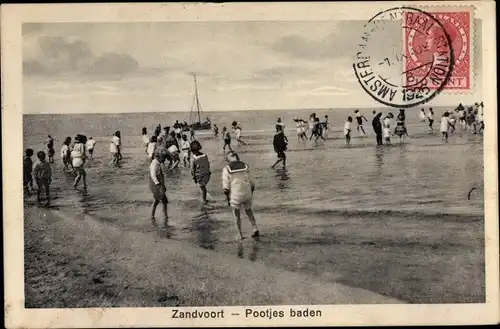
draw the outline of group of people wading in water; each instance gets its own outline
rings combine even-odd
[[[202,145],[195,137],[195,131],[176,121],[172,128],[157,125],[152,136],[148,136],[147,127],[142,128],[142,141],[145,153],[149,163],[149,187],[154,199],[151,211],[151,223],[157,227],[155,216],[157,205],[162,204],[164,217],[163,226],[168,229],[168,218],[165,173],[174,170],[182,163],[185,168],[189,168],[193,181],[200,189],[203,205],[207,207],[211,200],[206,189],[212,175],[208,155],[202,152]],[[222,130],[223,150],[227,163],[222,172],[222,188],[228,204],[232,210],[238,232],[237,240],[243,239],[241,228],[241,208],[245,210],[253,229],[252,237],[257,238],[259,234],[252,208],[252,200],[255,186],[251,178],[249,168],[231,148],[231,135],[225,125]],[[41,192],[45,193],[47,206],[50,202],[50,186],[52,182],[52,171],[51,167],[54,163],[54,138],[49,134],[46,142],[47,152],[40,151],[36,153],[38,160],[34,165],[31,158],[34,154],[33,148],[26,149],[23,161],[23,186],[27,194],[35,190],[33,180],[37,187],[37,204],[41,203]],[[66,137],[61,147],[61,157],[63,164],[63,171],[75,176],[73,184],[76,189],[81,181],[86,192],[87,186],[85,163],[93,158],[96,142],[93,138],[78,133],[74,138]],[[440,126],[441,138],[447,143],[449,133],[455,132],[457,123],[462,131],[467,131],[474,134],[481,134],[484,130],[483,110],[484,106],[482,102],[466,109],[462,104],[452,111],[443,113]],[[406,114],[404,109],[400,109],[395,121],[394,131],[393,126],[394,115],[390,113],[384,116],[381,112],[373,111],[372,127],[375,133],[377,145],[391,144],[391,136],[398,135],[401,143],[408,134],[406,123]],[[322,122],[316,114],[312,112],[308,121],[298,118],[293,119],[296,125],[298,141],[315,140],[326,140],[330,126],[327,114]],[[277,155],[277,159],[272,168],[281,163],[286,169],[286,152],[288,148],[288,140],[285,134],[285,125],[279,117],[275,125],[276,132],[273,138],[273,148]],[[119,165],[122,158],[122,134],[117,130],[110,140],[109,148],[112,158],[110,164]],[[353,114],[357,125],[356,130],[362,136],[367,136],[363,124],[369,120],[356,109]],[[423,108],[419,114],[421,122],[428,122],[429,133],[433,133],[434,111],[431,107],[426,114]],[[241,137],[242,126],[234,120],[231,125],[239,146],[248,145]],[[349,116],[344,125],[345,143],[350,145],[353,117]],[[219,134],[218,126],[213,124],[213,137],[218,139]]]

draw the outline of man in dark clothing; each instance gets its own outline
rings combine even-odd
[[[274,149],[277,154],[278,159],[272,167],[273,169],[279,162],[283,162],[283,168],[286,169],[286,156],[285,152],[287,148],[288,141],[285,135],[282,127],[278,128],[277,126],[278,133],[274,135],[273,144]]]
[[[382,135],[383,131],[382,130],[382,126],[381,119],[382,113],[378,113],[374,118],[372,122],[372,124],[376,137],[377,145],[383,145],[382,139]]]

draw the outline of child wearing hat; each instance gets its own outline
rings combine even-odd
[[[255,186],[250,176],[249,169],[245,163],[241,161],[237,153],[230,151],[227,156],[226,159],[228,163],[223,169],[222,174],[222,186],[229,206],[231,206],[234,218],[235,218],[238,231],[237,240],[244,239],[241,229],[241,208],[243,207],[253,228],[253,232],[252,237],[258,237],[259,233],[252,209],[252,199]]]

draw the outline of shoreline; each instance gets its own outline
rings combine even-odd
[[[86,215],[81,219],[63,212],[42,208],[38,209],[26,208],[26,233],[25,240],[27,273],[39,272],[37,276],[26,276],[26,307],[120,307],[189,306],[203,306],[333,304],[398,304],[399,300],[362,289],[325,281],[319,278],[268,267],[261,263],[242,260],[192,246],[182,242],[161,238],[156,235],[139,232],[121,231],[101,223]],[[88,283],[84,292],[90,299],[79,296],[71,297],[76,291],[69,291]],[[48,288],[33,286],[33,282],[42,282],[51,278],[55,286]],[[58,302],[52,298],[55,293],[64,296]],[[46,232],[38,241],[32,235]],[[182,275],[187,272],[193,274],[189,276]],[[150,297],[147,302],[143,297]],[[39,253],[44,249],[45,255]]]

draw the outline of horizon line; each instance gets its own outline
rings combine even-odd
[[[331,111],[341,110],[362,109],[392,109],[396,110],[399,108],[387,106],[379,106],[381,107],[372,106],[368,107],[364,106],[352,106],[354,107],[330,108],[297,108],[275,109],[248,109],[226,110],[206,110],[201,113],[205,113],[236,112],[261,111],[299,111],[303,110],[318,111],[330,110]],[[133,114],[156,113],[162,113],[166,114],[171,113],[191,113],[191,111],[174,110],[176,111],[141,111],[119,112],[80,112],[58,113],[47,112],[35,113],[22,113],[22,115],[67,115],[86,114],[99,115],[97,114],[106,115]],[[425,106],[413,107],[405,110],[427,108],[433,107],[437,108],[453,106],[454,105],[439,105],[437,106]]]

